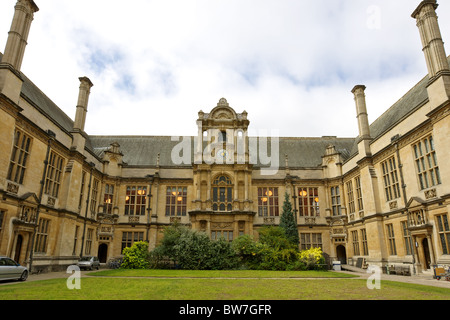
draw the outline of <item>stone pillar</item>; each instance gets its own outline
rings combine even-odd
[[[90,91],[93,85],[89,78],[85,77],[80,77],[79,79],[80,81],[79,94],[77,106],[76,111],[75,119],[72,132],[73,138],[72,144],[72,148],[79,151],[81,153],[83,153],[85,145],[86,138],[86,134],[84,132],[86,117],[88,106]]]
[[[363,85],[358,85],[353,88],[352,92],[354,95],[356,106],[357,115],[359,131],[359,136],[358,147],[359,153],[361,157],[371,156],[370,143],[371,139],[369,123],[368,118],[365,95],[365,89],[367,88]]]
[[[438,106],[447,100],[450,96],[450,70],[438,21],[436,10],[438,6],[436,0],[426,0],[421,2],[411,16],[416,20],[420,34],[424,53],[429,75],[430,81],[427,88],[431,104],[431,109]]]
[[[15,12],[8,38],[3,58],[2,63],[11,65],[15,70],[20,71],[23,59],[31,24],[34,18],[34,13],[40,10],[32,0],[18,0],[15,7]]]
[[[20,75],[20,71],[22,64],[31,24],[34,17],[34,13],[40,10],[32,0],[18,0],[15,7],[15,12],[2,60],[0,64],[0,93],[4,94],[14,102],[19,103],[20,95],[23,81]]]

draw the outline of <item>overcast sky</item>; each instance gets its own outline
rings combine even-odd
[[[367,103],[370,123],[375,120],[427,74],[419,33],[411,14],[421,1],[417,0],[315,0],[135,0],[131,1],[105,0],[35,0],[40,10],[35,16],[29,37],[22,70],[33,82],[73,119],[75,114],[80,76],[87,76],[93,82],[85,131],[91,135],[195,135],[198,111],[210,112],[223,96],[237,112],[247,111],[251,129],[257,134],[274,132],[281,136],[308,137],[326,136],[353,137],[358,135],[355,106],[351,89],[358,84],[366,85]],[[4,49],[17,0],[0,0],[0,51]],[[450,2],[441,0],[438,12],[443,39],[450,43]],[[450,55],[450,48],[446,43],[446,52]]]

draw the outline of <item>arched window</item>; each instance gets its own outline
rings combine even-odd
[[[213,203],[212,206],[213,211],[232,211],[232,196],[233,188],[231,180],[226,176],[222,175],[215,178],[212,184]]]

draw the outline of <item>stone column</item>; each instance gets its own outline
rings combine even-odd
[[[2,63],[11,65],[15,70],[20,71],[23,59],[31,24],[34,18],[34,13],[40,10],[32,0],[18,0],[15,7],[15,12],[8,38],[3,58]]]
[[[15,12],[4,53],[3,57],[0,64],[0,93],[5,95],[15,103],[19,103],[21,90],[23,82],[20,73],[31,24],[34,17],[34,13],[40,10],[32,0],[18,0],[15,7]]]
[[[358,149],[361,157],[371,156],[370,143],[371,139],[369,123],[368,118],[365,95],[365,91],[366,87],[363,85],[358,85],[353,88],[352,92],[354,95],[356,105],[357,117],[358,121],[359,133]]]

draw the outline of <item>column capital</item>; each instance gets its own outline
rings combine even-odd
[[[436,0],[423,0],[419,5],[414,11],[411,16],[412,18],[416,19],[417,17],[425,6],[430,5],[432,5],[434,8],[435,11],[439,5],[438,5]]]

